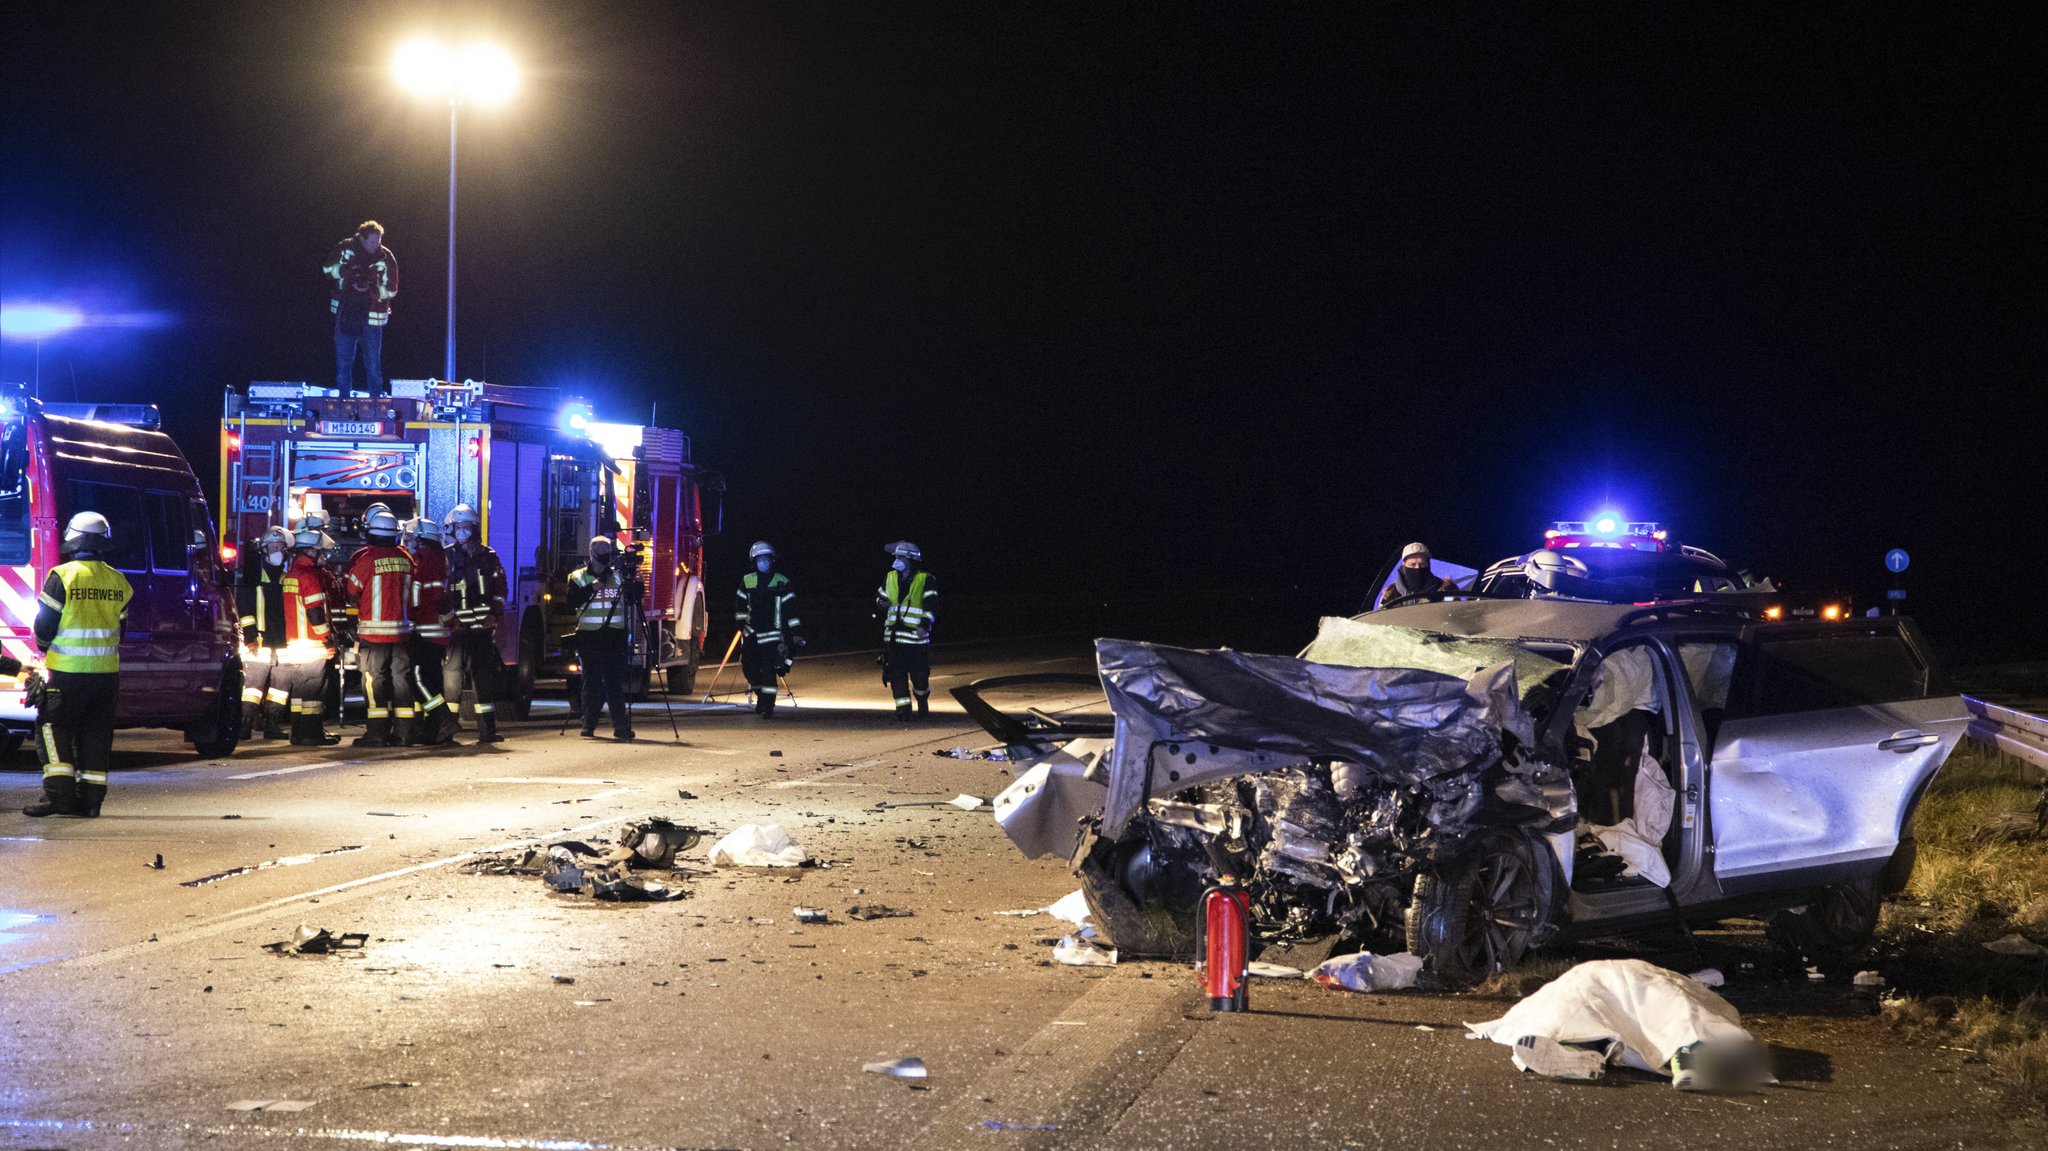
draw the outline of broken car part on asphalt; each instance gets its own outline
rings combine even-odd
[[[368,938],[367,934],[357,932],[336,934],[325,929],[316,929],[302,923],[291,939],[263,945],[263,949],[279,955],[321,955],[343,950],[360,951],[365,948]]]

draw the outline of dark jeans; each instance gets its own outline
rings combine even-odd
[[[458,707],[461,693],[466,687],[475,692],[475,711],[479,716],[493,713],[502,693],[503,666],[493,633],[484,631],[456,632],[444,657],[443,685],[450,697],[449,705],[452,710]]]
[[[884,677],[892,691],[896,708],[900,712],[909,710],[912,704],[912,690],[919,699],[930,696],[930,645],[894,643],[884,644]]]
[[[352,336],[343,332],[337,319],[335,337],[337,388],[345,394],[352,390],[354,362],[358,346],[361,347],[367,381],[367,391],[372,395],[382,395],[385,391],[385,381],[381,366],[381,343],[384,329],[382,325],[366,324],[360,336]]]
[[[626,635],[621,629],[605,629],[578,632],[577,643],[583,678],[583,731],[587,733],[595,732],[600,710],[609,704],[614,735],[629,736],[633,731],[631,715],[626,703],[624,690],[627,656]]]

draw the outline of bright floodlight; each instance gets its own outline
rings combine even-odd
[[[464,101],[486,105],[497,104],[509,99],[516,89],[518,81],[517,69],[509,54],[495,45],[476,43],[468,46],[462,51],[458,68],[459,83]]]
[[[394,57],[393,73],[402,88],[418,96],[453,98],[467,103],[496,104],[508,99],[517,88],[517,69],[509,54],[495,45],[475,42],[457,51],[429,37],[405,42]]]
[[[0,334],[29,339],[38,339],[77,327],[83,323],[83,315],[78,310],[46,305],[0,305]]]
[[[439,41],[427,37],[409,41],[401,45],[394,58],[394,74],[401,87],[418,96],[445,96],[449,94],[453,74],[449,52]]]

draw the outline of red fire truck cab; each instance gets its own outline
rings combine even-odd
[[[564,595],[567,574],[582,564],[591,537],[612,534],[638,561],[647,588],[632,649],[636,691],[645,692],[661,672],[670,691],[690,692],[702,652],[706,621],[702,579],[703,491],[722,491],[722,481],[694,466],[689,438],[676,429],[595,421],[590,406],[551,389],[508,387],[475,381],[393,380],[390,397],[370,397],[297,382],[257,382],[225,392],[222,430],[222,538],[247,545],[271,525],[295,523],[306,513],[323,514],[343,556],[362,543],[365,510],[381,501],[402,520],[423,515],[439,521],[459,503],[478,508],[485,539],[505,565],[511,595],[498,646],[517,683],[511,710],[526,716],[537,678],[574,675],[573,658],[561,641],[574,626]]]
[[[124,574],[134,591],[122,637],[118,725],[169,727],[182,731],[204,757],[228,755],[237,745],[242,672],[229,585],[217,558],[212,524],[197,478],[175,441],[161,430],[156,406],[133,404],[44,404],[16,386],[0,389],[0,648],[25,663],[39,662],[33,629],[42,582],[59,562],[63,527],[80,510],[104,514],[114,532],[105,560]],[[0,679],[0,749],[13,751],[36,722],[19,679]]]

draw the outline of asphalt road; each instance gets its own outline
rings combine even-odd
[[[1009,781],[1004,764],[932,754],[989,742],[942,698],[941,715],[908,727],[892,718],[869,656],[806,660],[795,675],[796,705],[767,722],[729,706],[678,706],[674,739],[660,704],[640,706],[635,745],[558,735],[559,704],[492,749],[312,753],[258,743],[228,761],[198,762],[167,734],[124,733],[105,814],[96,821],[27,819],[15,810],[35,794],[28,762],[0,774],[0,1146],[45,1147],[923,1148],[1512,1147],[1966,1148],[2040,1146],[2042,1133],[2009,1121],[1986,1074],[1963,1053],[1899,1044],[1873,1016],[1871,1000],[1785,972],[1740,922],[1705,938],[1749,1027],[1772,1044],[1782,1087],[1732,1099],[1686,1095],[1627,1072],[1593,1085],[1554,1084],[1517,1073],[1502,1046],[1465,1040],[1460,1022],[1498,1016],[1508,1003],[1468,996],[1350,994],[1302,982],[1259,982],[1249,1016],[1210,1016],[1191,970],[1153,962],[1090,970],[1053,964],[1050,945],[1065,925],[999,911],[1045,906],[1075,886],[1062,863],[1023,860],[984,811],[878,805],[992,795]],[[712,837],[745,822],[779,821],[825,866],[687,876],[685,900],[612,905],[546,891],[539,879],[465,873],[476,856],[538,841],[609,836],[631,819],[658,814],[711,831],[688,862],[699,870]],[[936,687],[999,672],[1086,670],[1085,645],[1049,640],[942,651]],[[361,953],[286,958],[262,950],[302,926],[368,933]],[[1666,939],[1583,950],[1683,961]],[[922,1058],[922,1081],[862,1073],[864,1062]],[[846,909],[879,902],[909,916],[855,922]],[[831,923],[798,925],[797,904],[827,908]]]

